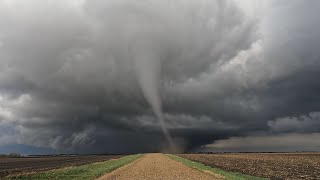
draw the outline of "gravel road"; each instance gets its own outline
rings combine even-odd
[[[147,154],[142,157],[134,162],[129,164],[103,176],[98,180],[142,180],[140,179],[149,180],[164,180],[162,179],[171,180],[218,180],[224,178],[216,174],[211,174],[202,172],[198,170],[191,168],[171,159],[163,154]]]

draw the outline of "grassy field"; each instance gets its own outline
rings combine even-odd
[[[180,157],[173,155],[167,155],[171,158],[193,168],[195,168],[201,171],[208,172],[212,172],[223,176],[228,180],[267,180],[267,178],[264,178],[247,175],[241,173],[235,172],[231,172],[225,171],[221,169],[212,167],[211,166],[207,166],[203,164],[196,162]]]
[[[48,171],[39,173],[26,175],[27,174],[21,175],[9,176],[4,179],[17,179],[36,180],[40,180],[64,179],[68,180],[70,179],[85,180],[98,178],[104,174],[112,171],[141,157],[142,155],[138,154],[136,155],[131,155],[127,156],[117,159],[107,161],[98,163],[94,163],[85,165],[78,166],[65,168],[53,170]]]

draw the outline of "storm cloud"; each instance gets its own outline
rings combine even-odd
[[[202,148],[215,148],[212,144],[227,140],[240,142],[236,149],[256,149],[246,145],[249,137],[254,141],[263,141],[262,135],[287,143],[289,138],[300,139],[317,136],[320,110],[320,63],[320,23],[318,19],[319,0],[262,1],[258,3],[253,0],[221,0],[208,1],[202,0],[163,1],[159,0],[89,0],[50,1],[32,0],[27,2],[0,0],[0,146],[12,143],[51,148],[61,151],[88,153],[98,153],[103,152],[118,153],[146,151],[165,151],[168,145],[158,120],[163,118],[166,127],[171,134],[173,141],[184,151]],[[287,144],[293,149],[302,145],[314,143],[311,140],[295,144]],[[320,150],[318,146],[309,146],[316,150]]]

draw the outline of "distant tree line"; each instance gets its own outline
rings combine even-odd
[[[22,157],[22,155],[18,153],[11,153],[7,154],[0,154],[0,157]]]

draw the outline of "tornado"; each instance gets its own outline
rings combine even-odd
[[[137,79],[142,91],[145,98],[152,108],[155,115],[159,123],[162,132],[167,142],[170,146],[170,148],[174,148],[174,144],[171,136],[167,128],[165,123],[163,114],[161,97],[160,93],[161,75],[162,63],[161,54],[157,51],[150,45],[141,46],[135,47],[134,56],[135,67],[135,71],[137,76]]]

